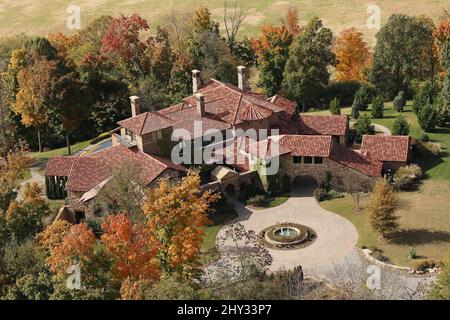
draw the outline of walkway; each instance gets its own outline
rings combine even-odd
[[[19,201],[23,199],[23,194],[24,186],[29,183],[35,182],[39,184],[40,185],[44,185],[45,183],[45,179],[39,172],[40,168],[38,164],[34,164],[34,165],[30,167],[31,177],[31,178],[27,180],[20,183],[20,189],[17,195],[17,200]]]

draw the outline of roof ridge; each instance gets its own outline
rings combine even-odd
[[[234,125],[236,124],[237,116],[239,112],[241,103],[242,101],[243,93],[240,93],[239,101],[238,102],[235,115],[234,116],[232,124]]]

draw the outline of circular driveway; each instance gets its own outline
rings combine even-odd
[[[242,223],[248,230],[252,230],[258,233],[268,227],[281,223],[291,222],[307,226],[315,230],[317,238],[313,244],[305,248],[294,250],[278,250],[268,249],[273,258],[273,262],[269,269],[273,271],[284,269],[291,269],[301,264],[305,274],[323,278],[337,265],[348,262],[350,260],[361,261],[355,249],[358,237],[357,231],[351,222],[335,214],[321,208],[313,197],[295,191],[291,196],[288,201],[278,207],[260,210],[251,210],[235,200],[234,204],[240,216],[236,221]],[[226,251],[226,241],[223,248],[218,248],[222,251]],[[217,237],[223,237],[223,230],[221,230]]]

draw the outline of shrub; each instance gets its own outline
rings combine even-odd
[[[252,197],[247,200],[247,204],[251,206],[257,207],[261,207],[265,205],[267,202],[267,198],[263,195],[255,195],[257,196]]]
[[[372,121],[371,117],[366,114],[365,114],[358,118],[358,119],[355,125],[355,127],[356,135],[357,139],[361,139],[363,135],[369,134],[371,135],[375,133],[375,130],[373,124],[372,126]]]
[[[411,247],[410,249],[409,247],[408,258],[411,259],[416,259],[418,257],[415,249]]]
[[[418,153],[424,156],[430,156],[437,157],[441,155],[442,153],[442,148],[440,144],[435,142],[428,141],[426,142],[419,142],[417,146],[417,149]]]
[[[331,115],[341,115],[341,109],[340,100],[336,98],[334,98],[330,103],[329,110]]]
[[[418,165],[415,164],[407,166],[398,169],[394,176],[394,187],[398,190],[411,190],[416,184],[418,180],[422,177],[423,173],[421,168]]]
[[[423,174],[423,172],[420,166],[416,164],[412,164],[399,168],[397,171],[395,175],[395,177],[409,176],[413,176],[418,179],[422,178]]]
[[[395,97],[393,102],[394,108],[397,112],[403,112],[403,110],[406,104],[406,101],[405,96],[403,91],[400,91],[396,97]]]
[[[317,202],[321,202],[327,200],[327,192],[324,190],[320,188],[318,188],[314,191],[313,195]]]
[[[331,190],[328,194],[327,196],[328,200],[344,198],[345,196],[345,194],[334,190]]]
[[[384,110],[384,102],[382,97],[380,96],[375,97],[372,102],[372,106],[371,113],[373,118],[383,118]]]
[[[428,269],[433,268],[439,268],[443,266],[443,262],[438,260],[428,259],[424,259],[426,260],[417,260],[417,261],[413,263],[412,268],[413,269],[416,271],[420,271],[424,272]]]
[[[325,173],[325,177],[324,178],[321,182],[320,185],[320,189],[324,190],[327,193],[329,193],[331,189],[332,174],[331,172],[327,170]]]
[[[393,128],[392,133],[394,135],[408,136],[410,131],[410,125],[407,121],[403,115],[399,115],[395,120],[393,124]]]

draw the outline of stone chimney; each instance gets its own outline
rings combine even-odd
[[[197,93],[196,95],[195,93],[196,101],[196,107],[197,111],[201,117],[204,117],[205,115],[205,95],[202,93]]]
[[[140,98],[137,96],[131,96],[130,99],[131,103],[131,107],[132,117],[134,117],[140,114],[141,112]]]
[[[199,88],[201,84],[200,75],[200,71],[198,70],[192,70],[192,74],[193,88],[193,94],[195,94],[197,93]]]
[[[244,66],[239,66],[237,67],[238,71],[238,86],[240,90],[246,91],[246,80],[247,82],[246,75],[246,67]]]

